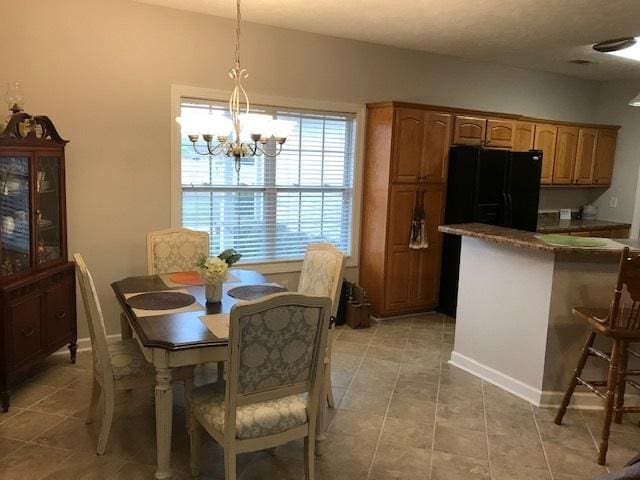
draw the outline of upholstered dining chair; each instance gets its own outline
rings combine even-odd
[[[306,295],[328,297],[332,300],[331,315],[335,317],[338,307],[346,259],[345,254],[332,244],[324,243],[308,244],[306,251],[298,284],[298,293]],[[334,408],[334,403],[331,379],[331,361],[333,341],[333,328],[329,334],[327,345],[327,354],[325,358],[324,383],[325,394],[329,407]]]
[[[128,339],[115,342],[107,342],[104,320],[100,303],[96,291],[93,279],[81,255],[77,253],[73,255],[77,270],[77,276],[86,315],[92,346],[94,380],[90,406],[86,422],[88,424],[92,423],[97,412],[98,406],[102,402],[102,420],[97,449],[97,454],[102,456],[105,452],[113,418],[116,390],[129,390],[137,388],[152,388],[155,383],[155,372],[153,368],[145,359],[135,339]]]
[[[217,383],[196,387],[189,395],[191,463],[192,475],[198,475],[201,426],[224,448],[225,480],[236,480],[236,455],[245,452],[268,449],[304,437],[306,480],[314,480],[316,416],[322,393],[323,359],[326,347],[331,305],[330,299],[289,293],[279,293],[254,301],[234,305],[230,313],[229,356],[226,384]]]
[[[173,228],[149,232],[147,236],[147,266],[149,275],[196,270],[194,265],[201,256],[209,256],[209,233],[182,228]]]

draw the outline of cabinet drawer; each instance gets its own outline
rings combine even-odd
[[[50,345],[59,341],[67,337],[72,333],[74,324],[73,311],[73,276],[66,276],[59,282],[53,284],[47,289],[45,294],[46,302],[46,344]]]
[[[19,299],[13,302],[8,305],[9,321],[9,337],[10,341],[9,350],[9,364],[13,366],[17,366],[25,362],[38,355],[42,349],[42,295],[38,294],[34,294]]]

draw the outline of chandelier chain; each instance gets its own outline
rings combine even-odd
[[[240,32],[241,26],[240,28],[241,22],[241,0],[237,0],[236,17],[237,21],[236,26],[236,42],[235,57],[236,67],[240,67],[240,38],[241,30]]]

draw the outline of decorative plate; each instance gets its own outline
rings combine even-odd
[[[148,310],[167,310],[181,308],[188,306],[194,303],[195,299],[192,295],[179,292],[172,292],[163,291],[159,292],[149,292],[140,294],[130,297],[126,300],[126,303],[133,308]]]
[[[228,295],[239,300],[254,300],[271,294],[288,291],[285,287],[274,285],[244,285],[227,290]]]
[[[186,272],[178,272],[170,275],[169,280],[175,283],[186,285],[191,285],[195,286],[204,285],[203,279],[199,272],[195,271],[190,271]]]
[[[557,234],[549,234],[545,235],[540,235],[538,238],[552,245],[572,247],[602,247],[607,245],[606,241],[601,239]]]

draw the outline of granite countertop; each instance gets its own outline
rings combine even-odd
[[[583,253],[605,255],[619,255],[619,250],[608,248],[554,246],[536,238],[537,233],[478,223],[465,223],[439,226],[440,232],[480,239],[510,246],[536,250],[553,253]],[[629,247],[634,250],[640,250],[640,241],[624,239],[616,241]]]
[[[623,230],[628,229],[632,226],[626,223],[598,220],[579,219],[563,220],[559,220],[557,215],[550,217],[540,215],[538,219],[538,232],[548,233],[574,231],[578,232],[583,231],[612,230]]]

